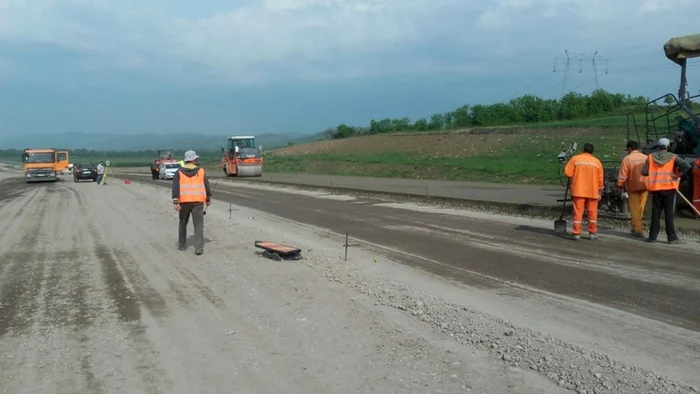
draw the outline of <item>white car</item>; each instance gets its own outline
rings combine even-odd
[[[176,163],[164,163],[160,165],[159,170],[159,179],[164,180],[171,180],[180,167],[180,163],[174,162]]]

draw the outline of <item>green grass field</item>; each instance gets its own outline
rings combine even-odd
[[[480,181],[500,183],[554,184],[560,183],[557,154],[572,142],[577,142],[580,150],[587,141],[593,143],[596,149],[594,155],[616,167],[627,140],[626,132],[617,128],[588,128],[550,127],[528,127],[511,134],[507,132],[488,134],[482,130],[476,135],[448,136],[438,141],[439,134],[379,136],[355,137],[344,140],[326,141],[324,147],[319,143],[268,151],[265,155],[264,173],[299,173],[421,179]]]

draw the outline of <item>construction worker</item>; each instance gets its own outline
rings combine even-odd
[[[593,156],[594,146],[590,143],[586,143],[583,148],[583,152],[572,157],[567,164],[564,170],[566,176],[570,178],[571,186],[571,193],[573,205],[573,224],[572,235],[574,240],[580,240],[580,235],[582,231],[582,224],[584,209],[588,211],[588,225],[589,239],[593,240],[597,239],[597,229],[598,203],[602,197],[603,183],[604,179],[602,163],[597,158]]]
[[[700,157],[697,157],[694,162],[692,167],[693,185],[693,204],[696,209],[700,210]]]
[[[157,180],[159,178],[158,174],[159,168],[157,160],[153,160],[155,161],[151,164],[151,168],[152,178],[153,180]]]
[[[652,215],[648,242],[656,242],[660,227],[661,213],[665,215],[665,229],[669,244],[677,244],[681,243],[676,234],[674,224],[674,215],[676,203],[676,198],[681,176],[691,168],[690,164],[668,150],[671,141],[667,138],[661,138],[658,142],[659,150],[649,155],[640,173],[647,178],[648,190],[652,200]]]
[[[211,190],[209,184],[208,178],[203,168],[197,166],[198,155],[192,150],[185,152],[184,159],[185,165],[178,169],[173,179],[172,188],[172,200],[175,208],[179,213],[178,250],[185,250],[186,246],[187,230],[190,215],[192,215],[195,235],[195,254],[199,255],[203,254],[203,234],[204,204],[209,206],[211,202]]]
[[[623,196],[628,199],[628,204],[631,217],[631,231],[633,236],[640,238],[644,236],[643,215],[648,195],[646,177],[642,176],[641,171],[644,164],[647,160],[647,156],[639,151],[638,141],[629,140],[626,146],[627,156],[622,160],[617,183],[618,187],[624,188]]]
[[[98,185],[102,184],[104,176],[105,170],[103,163],[103,161],[101,161],[98,163],[97,170],[97,176],[98,174],[97,181],[97,185]]]

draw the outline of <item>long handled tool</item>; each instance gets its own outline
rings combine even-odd
[[[567,222],[564,218],[565,207],[570,186],[571,181],[569,177],[566,186],[564,198],[562,204],[562,208],[560,218],[554,222],[554,229],[555,233],[566,234],[567,230]]]
[[[676,189],[677,194],[691,207],[696,214],[696,215],[700,217],[700,211],[698,211],[695,207],[680,191],[681,190]]]

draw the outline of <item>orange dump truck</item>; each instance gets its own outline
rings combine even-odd
[[[56,181],[58,178],[58,174],[69,167],[69,151],[61,151],[51,148],[44,148],[42,149],[25,149],[23,153],[22,158],[24,169],[25,182]]]

